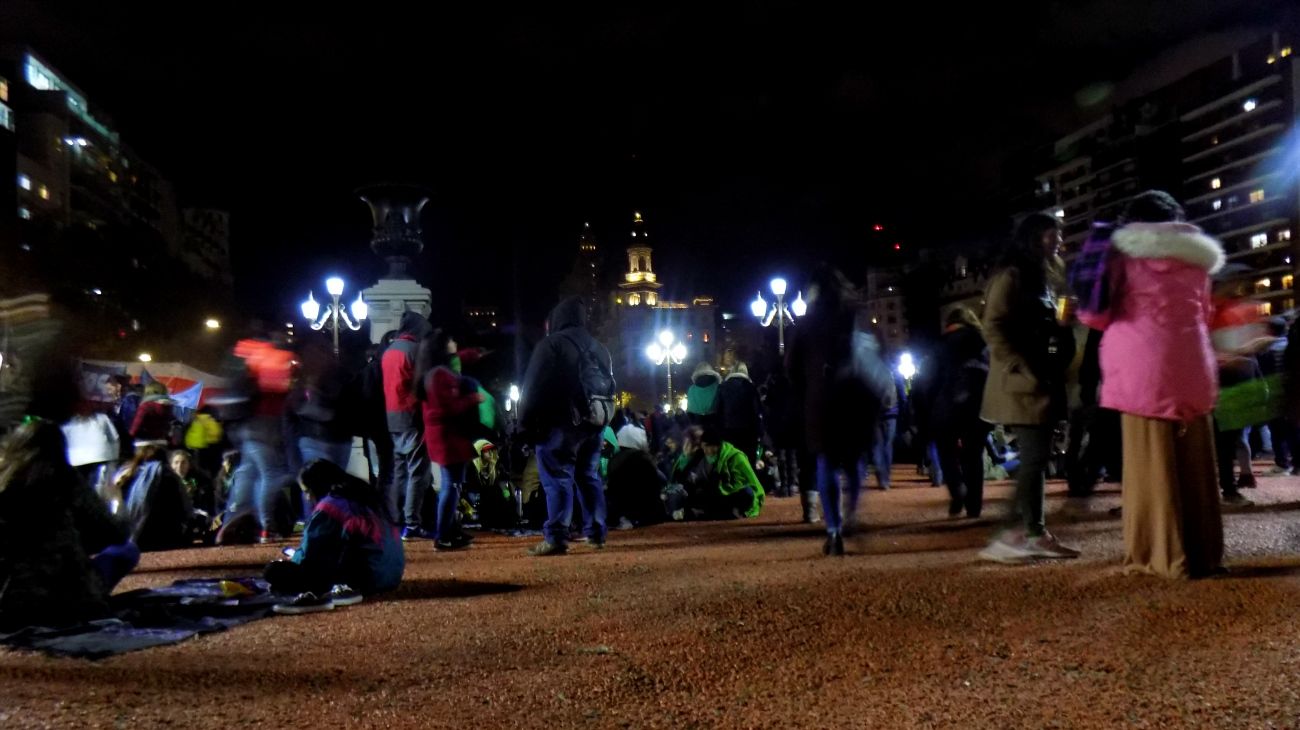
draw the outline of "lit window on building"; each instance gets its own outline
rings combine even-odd
[[[1281,49],[1279,53],[1280,57],[1289,57],[1292,53],[1292,46],[1286,46]]]
[[[1282,229],[1277,232],[1276,237],[1278,241],[1287,241],[1291,240],[1291,229]]]
[[[1289,274],[1282,276],[1280,280],[1281,288],[1285,290],[1292,289],[1294,284],[1294,275]]]
[[[655,306],[657,303],[657,295],[654,291],[646,294],[646,301],[649,306]]]
[[[0,100],[0,128],[4,128],[14,132],[15,127],[14,120],[14,114],[11,108]]]
[[[9,99],[9,85],[7,79],[0,77],[0,102],[7,102]]]
[[[707,343],[711,342],[710,341],[710,333],[706,331],[702,335],[702,342]]]
[[[1249,98],[1244,101],[1242,105],[1243,111],[1248,113],[1254,111],[1258,106],[1257,100],[1253,98]]]
[[[1272,302],[1262,302],[1257,305],[1257,313],[1261,316],[1271,316],[1272,312]]]
[[[1255,203],[1262,202],[1265,198],[1265,191],[1262,189],[1257,189],[1250,192],[1249,197],[1250,203]]]
[[[1210,182],[1210,188],[1216,190],[1222,188],[1222,183],[1221,178],[1215,176]]]
[[[29,176],[25,174],[19,174],[17,180],[18,186],[24,190],[30,191],[32,188],[32,182]]]
[[[1250,236],[1250,244],[1252,249],[1260,248],[1268,244],[1268,237],[1266,233],[1261,233]]]
[[[41,199],[45,200],[49,200],[51,196],[50,192],[48,187],[44,185],[40,185],[38,189],[38,194]]]
[[[19,207],[17,212],[19,218],[26,220],[30,220],[32,216],[30,209],[26,207]]]
[[[1266,59],[1266,63],[1270,65],[1274,64],[1277,60],[1277,56],[1273,54],[1269,54]]]
[[[1051,181],[1042,181],[1040,189],[1042,193],[1046,194],[1051,192]]]
[[[639,306],[641,299],[639,293],[633,293],[628,296],[628,304],[631,306]]]
[[[1222,199],[1215,199],[1211,204],[1212,209],[1216,211],[1221,210],[1223,203]]]
[[[30,55],[26,59],[24,73],[27,83],[38,90],[57,90],[63,88],[62,83],[53,72]]]
[[[1057,208],[1054,212],[1054,216],[1059,219],[1065,219],[1065,212],[1063,208]]]
[[[1254,289],[1256,294],[1260,294],[1268,292],[1271,288],[1271,278],[1263,278],[1258,280],[1254,284]]]

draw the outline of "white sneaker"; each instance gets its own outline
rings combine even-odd
[[[1024,564],[1033,561],[1035,556],[1027,548],[1027,544],[1022,536],[1013,537],[1003,536],[994,540],[983,550],[979,553],[979,557],[984,560],[1005,564]]]
[[[1080,551],[1074,548],[1063,545],[1049,532],[1045,532],[1042,536],[1028,539],[1024,548],[1034,557],[1048,559],[1072,559],[1080,556]]]

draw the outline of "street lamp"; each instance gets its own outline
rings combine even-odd
[[[218,330],[221,328],[221,324],[219,320],[215,318],[210,318],[205,321],[205,327],[209,330]]]
[[[798,293],[796,300],[787,308],[784,298],[787,292],[787,282],[782,278],[778,277],[771,280],[770,289],[776,300],[770,307],[763,298],[760,292],[751,304],[751,312],[760,322],[764,327],[770,326],[775,319],[778,326],[778,339],[779,353],[784,355],[785,347],[784,329],[787,322],[794,324],[796,317],[803,317],[807,311],[807,304],[802,298],[802,292]]]
[[[897,371],[904,379],[910,382],[918,372],[914,359],[911,353],[906,351],[900,354]]]
[[[657,365],[666,365],[667,375],[667,402],[670,409],[673,402],[672,371],[672,366],[681,364],[687,356],[687,350],[684,343],[675,341],[675,336],[669,330],[663,330],[658,334],[657,341],[648,345],[645,351],[648,358]]]
[[[301,310],[304,317],[311,322],[311,328],[315,331],[320,331],[328,325],[332,325],[334,355],[339,355],[339,341],[340,321],[351,330],[356,331],[361,328],[361,322],[368,317],[368,307],[361,295],[350,305],[351,315],[340,302],[344,289],[344,281],[338,277],[330,277],[325,281],[327,291],[332,301],[326,305],[323,312],[320,303],[316,301],[310,290],[308,300],[301,303]]]

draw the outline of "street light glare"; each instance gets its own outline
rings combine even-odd
[[[757,318],[761,318],[766,314],[767,305],[759,293],[756,298],[751,304],[751,313]]]
[[[313,295],[309,292],[309,298],[301,304],[301,310],[305,319],[314,321],[320,313],[320,304],[315,300]]]
[[[357,299],[351,304],[351,311],[353,318],[359,322],[366,319],[368,315],[368,305],[359,294]]]
[[[138,360],[143,363],[148,363],[152,361],[152,356],[148,353],[140,353],[138,356]]]
[[[209,318],[204,323],[206,328],[210,330],[216,330],[220,329],[221,325],[220,321],[214,318]]]
[[[770,287],[773,294],[778,297],[783,297],[787,290],[787,281],[778,277],[771,280]]]
[[[662,363],[664,356],[664,350],[656,343],[652,343],[646,346],[645,352],[646,356],[652,361],[658,364]]]
[[[685,345],[679,342],[674,345],[671,350],[671,356],[675,361],[680,362],[684,361],[687,356],[687,350]]]
[[[899,358],[899,363],[897,369],[899,374],[905,379],[910,380],[917,374],[917,369],[913,357],[910,352],[903,352]]]
[[[658,341],[664,348],[668,348],[673,344],[674,336],[669,330],[662,330],[658,335]]]
[[[803,318],[807,312],[807,303],[802,298],[802,293],[799,292],[796,299],[791,306],[792,312],[795,317]]]
[[[520,390],[518,386],[514,384],[509,385],[508,397],[510,401],[516,401],[516,402],[520,400]]]
[[[335,297],[341,296],[344,290],[344,281],[339,277],[330,277],[325,282],[328,294]]]

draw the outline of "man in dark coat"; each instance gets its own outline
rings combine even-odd
[[[581,297],[570,297],[555,307],[547,321],[547,335],[534,350],[523,383],[519,408],[519,423],[527,442],[534,444],[540,478],[546,498],[548,517],[543,529],[544,540],[529,552],[537,557],[566,553],[575,492],[585,515],[590,516],[591,532],[588,537],[595,547],[603,547],[606,536],[606,506],[599,473],[601,429],[587,424],[575,424],[575,408],[583,395],[579,375],[584,355],[593,356],[612,371],[612,362],[608,351],[587,332],[586,310]]]
[[[723,440],[738,448],[746,457],[752,468],[757,460],[762,426],[762,406],[757,388],[749,377],[747,365],[740,361],[719,387],[717,397],[717,414]]]

